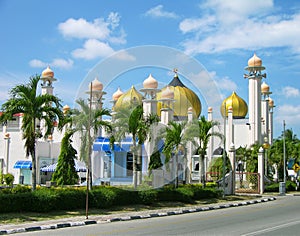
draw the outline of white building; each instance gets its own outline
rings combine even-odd
[[[248,62],[248,66],[244,69],[248,72],[245,76],[249,81],[249,99],[248,104],[234,92],[220,104],[220,112],[226,119],[220,120],[218,131],[226,135],[225,150],[229,151],[230,147],[250,146],[255,143],[272,142],[273,136],[273,111],[274,103],[270,96],[269,86],[261,80],[266,77],[262,72],[265,68],[262,64],[262,60],[255,55]],[[178,121],[198,118],[201,113],[201,102],[197,95],[183,84],[175,70],[175,76],[168,86],[158,89],[158,82],[151,74],[143,83],[143,89],[137,91],[133,85],[128,91],[123,93],[120,88],[112,95],[113,108],[112,113],[112,123],[115,115],[120,107],[125,107],[132,103],[143,104],[144,115],[157,114],[161,118],[156,130],[158,130],[172,120]],[[103,130],[98,134],[93,145],[93,153],[91,159],[93,178],[103,182],[110,182],[110,184],[132,183],[132,154],[130,148],[132,144],[131,138],[127,137],[120,143],[115,143],[114,151],[110,148],[108,135]],[[0,168],[3,173],[12,173],[15,177],[15,183],[31,184],[31,160],[26,158],[23,146],[22,135],[20,128],[23,114],[16,114],[15,120],[8,122],[2,129],[3,135],[0,141]],[[46,140],[37,140],[37,169],[41,168],[56,162],[60,151],[60,141],[63,135],[55,128],[53,135]],[[179,166],[183,166],[180,175],[188,181],[195,180],[198,172],[196,168],[198,161],[198,157],[194,155],[194,149],[192,145],[188,145],[184,154],[186,158],[182,158]],[[106,94],[103,90],[103,84],[95,78],[88,93],[92,92],[92,109],[102,109],[102,99]],[[42,72],[42,93],[53,94],[53,84],[56,80],[52,69],[48,68]],[[207,151],[206,169],[215,154],[225,146],[219,138],[212,138]],[[152,142],[146,142],[143,146],[142,169],[143,174],[147,175],[148,164],[154,148]],[[37,183],[43,184],[49,177],[49,173],[39,172]],[[163,174],[165,181],[172,181],[172,174],[167,172],[163,166]],[[214,113],[218,112],[209,108],[207,114],[207,120],[214,120]],[[80,143],[75,141],[75,146],[77,150]],[[43,130],[43,124],[40,124],[41,130]],[[183,171],[185,166],[188,171]],[[161,149],[161,143],[157,149]],[[164,161],[164,155],[160,158]]]

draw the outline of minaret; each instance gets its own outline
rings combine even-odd
[[[42,73],[40,80],[42,80],[42,95],[44,94],[48,94],[53,95],[53,88],[52,83],[58,79],[54,78],[54,72],[50,69],[49,65]]]
[[[42,82],[41,86],[42,90],[41,91],[42,95],[49,94],[49,95],[53,95],[53,89],[52,83],[58,79],[54,78],[54,73],[50,68],[50,66],[48,66],[42,73],[40,79]],[[45,122],[43,119],[40,124],[40,131],[44,134],[46,131],[45,126]],[[38,124],[37,125],[38,127]]]
[[[273,108],[275,107],[273,99],[272,99],[269,97],[268,105],[269,109],[269,125],[268,136],[269,144],[272,145],[273,141]]]
[[[119,98],[120,97],[124,94],[121,90],[119,86],[117,90],[113,95],[112,98],[111,103],[113,103],[112,111],[111,114],[112,118],[112,122],[116,121],[115,120],[115,116],[116,112],[115,109],[115,105],[117,101]]]
[[[261,81],[262,77],[266,77],[266,74],[264,74],[260,73],[266,68],[262,65],[262,60],[254,54],[254,56],[248,60],[248,65],[245,69],[250,73],[244,75],[244,78],[248,78],[249,80],[249,113],[250,135],[250,142],[249,144],[251,145],[257,142],[260,144],[262,143],[261,128]]]
[[[100,110],[102,109],[103,101],[102,103],[103,97],[103,95],[107,93],[103,91],[103,84],[97,79],[99,78],[95,78],[89,85],[89,91],[85,92],[90,95],[91,109],[94,110]],[[100,136],[102,135],[102,131],[103,130],[99,129],[99,133],[95,135]],[[99,118],[102,119],[102,117]]]
[[[174,97],[174,93],[167,85],[167,87],[163,92],[162,90],[161,99],[158,101],[162,103],[161,112],[161,123],[168,125],[169,122],[173,120],[173,116],[174,102],[175,102]]]
[[[139,90],[144,93],[144,99],[142,100],[143,104],[143,106],[144,116],[146,117],[151,114],[155,115],[157,112],[157,105],[156,94],[161,90],[157,89],[158,87],[158,83],[156,79],[151,76],[153,75],[150,74],[147,79],[145,79],[143,83],[143,88]]]
[[[270,127],[269,120],[269,94],[271,94],[269,86],[264,82],[263,82],[261,86],[262,102],[261,100],[262,108],[262,137],[266,137],[268,140],[269,131]]]
[[[209,145],[207,151],[207,163],[210,163],[213,155],[214,147],[214,136],[210,136],[209,141]],[[206,119],[210,122],[214,121],[213,120],[213,109],[212,107],[208,107],[208,119]],[[215,132],[214,128],[213,126],[211,132]]]

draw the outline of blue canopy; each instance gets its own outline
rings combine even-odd
[[[75,168],[77,172],[86,172],[86,168],[85,163],[77,160],[74,160],[75,164]],[[57,164],[58,163],[54,163],[54,164],[44,167],[43,166],[40,170],[43,172],[54,172],[56,168]]]
[[[105,137],[98,137],[95,141],[93,145],[93,151],[100,151],[109,152],[113,151],[120,152],[130,152],[131,150],[131,146],[133,145],[132,138],[133,137],[128,137],[124,138],[121,142],[115,142],[114,145],[114,149],[112,150],[110,146],[109,138]],[[158,150],[161,151],[163,147],[163,142],[161,139],[158,143]],[[146,151],[144,145],[142,145],[142,148],[143,156],[146,156]]]
[[[20,169],[31,169],[32,167],[32,162],[28,160],[19,160],[15,163],[13,168]]]

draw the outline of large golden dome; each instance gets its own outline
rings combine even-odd
[[[136,90],[134,86],[132,86],[129,90],[119,97],[114,107],[115,111],[116,110],[119,108],[124,108],[139,105],[143,104],[142,103],[143,96]]]
[[[163,92],[169,88],[174,94],[174,115],[175,119],[180,120],[186,119],[187,117],[188,110],[191,106],[192,107],[195,113],[196,117],[200,117],[199,116],[201,112],[201,104],[200,100],[196,94],[182,83],[178,77],[177,73],[176,73],[173,79],[169,84],[169,85],[165,87],[160,91],[162,92],[157,93],[157,100],[161,100]],[[162,107],[162,103],[158,101],[157,112],[160,116],[160,110]]]
[[[232,107],[233,113],[233,118],[236,119],[243,119],[247,115],[248,109],[247,103],[240,97],[234,92],[230,95],[230,96],[223,100],[222,104],[220,108],[221,113],[224,118],[225,108],[225,103],[226,105],[226,118],[228,115],[228,111],[229,107]]]

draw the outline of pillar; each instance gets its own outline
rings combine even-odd
[[[235,185],[236,187],[235,178],[235,172],[236,172],[235,168],[236,158],[236,153],[235,146],[232,142],[230,145],[229,152],[229,158],[231,165],[232,170],[231,181],[230,194],[235,194]]]
[[[10,135],[9,133],[5,133],[4,136],[4,146],[5,144],[4,150],[5,166],[6,166],[5,170],[5,174],[9,173],[9,151],[10,147],[9,149],[10,145]]]
[[[260,177],[259,186],[259,193],[262,194],[263,194],[264,190],[264,150],[261,146],[258,153],[258,172]]]

